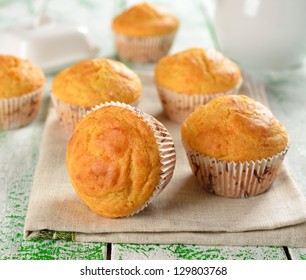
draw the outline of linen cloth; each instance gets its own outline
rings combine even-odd
[[[155,117],[165,125],[174,139],[177,156],[176,168],[172,180],[162,193],[146,208],[138,214],[129,218],[109,219],[98,215],[91,211],[77,196],[70,182],[65,163],[66,146],[70,135],[62,130],[58,122],[54,109],[50,108],[45,128],[38,164],[36,170],[29,202],[24,231],[25,238],[40,237],[39,233],[44,230],[75,233],[75,241],[93,241],[119,243],[157,243],[164,244],[171,243],[215,245],[266,245],[306,247],[306,200],[291,177],[284,162],[273,185],[269,191],[258,196],[240,199],[225,198],[210,194],[201,189],[193,176],[181,142],[180,131],[180,125],[167,119],[163,112],[151,75],[140,75],[143,85],[143,95],[139,108]],[[245,94],[267,105],[267,97],[263,86],[244,75],[244,85],[239,94]]]

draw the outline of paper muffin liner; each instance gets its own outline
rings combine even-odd
[[[41,103],[43,95],[43,86],[42,88],[27,94],[18,97],[6,98],[0,98],[0,130],[4,130],[18,128],[25,126],[32,122],[36,115]]]
[[[121,34],[114,32],[114,40],[118,55],[122,60],[130,62],[139,63],[152,63],[156,62],[168,53],[171,47],[175,37],[176,31],[165,35],[148,37],[131,37]]]
[[[220,196],[231,198],[243,198],[254,196],[262,193],[266,191],[270,188],[274,181],[280,166],[288,150],[289,146],[288,146],[282,151],[271,157],[253,161],[236,162],[216,159],[204,156],[193,150],[184,143],[183,143],[192,171],[200,186],[205,190]]]
[[[194,94],[178,93],[162,87],[156,83],[157,90],[165,113],[170,119],[176,122],[181,123],[199,106],[207,103],[211,100],[218,97],[228,95],[238,94],[238,92],[242,84],[243,80],[241,79],[234,88],[226,92],[220,93]]]
[[[148,124],[151,128],[154,133],[155,138],[158,145],[160,164],[161,162],[160,173],[160,179],[153,192],[146,202],[137,209],[128,215],[127,217],[130,217],[138,213],[147,207],[164,189],[170,181],[173,175],[174,170],[176,161],[176,155],[174,143],[172,138],[169,132],[163,124],[150,115],[145,113],[137,108],[127,104],[118,102],[106,102],[95,107],[90,111],[93,111],[103,107],[110,106],[115,106],[127,109],[131,111]]]
[[[63,102],[59,99],[52,93],[51,92],[51,97],[53,105],[56,111],[59,122],[66,132],[72,132],[79,121],[79,120],[83,118],[83,116],[89,112],[92,108],[88,108],[80,106],[73,105],[69,105],[69,104]],[[133,106],[137,106],[140,101],[141,98],[139,98],[130,104]]]

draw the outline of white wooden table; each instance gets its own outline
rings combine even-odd
[[[149,245],[129,244],[80,243],[62,240],[45,240],[31,241],[23,239],[23,229],[27,206],[36,165],[39,155],[40,144],[50,98],[49,91],[53,75],[48,75],[48,85],[44,100],[37,117],[31,125],[17,130],[5,131],[0,132],[0,259],[139,259],[199,259],[203,260],[224,259],[300,259],[306,259],[306,249],[281,247],[249,246],[242,247],[194,245],[181,245],[173,244],[167,245],[153,244]],[[293,177],[306,196],[306,146],[305,142],[306,136],[306,67],[302,69],[291,71],[283,81],[269,81],[266,87],[271,108],[274,113],[286,126],[291,137],[292,144],[287,157],[289,167]],[[124,0],[112,1],[91,0],[65,1],[65,5],[61,4],[59,0],[53,0],[49,7],[49,14],[59,20],[63,19],[85,25],[89,28],[90,39],[100,50],[99,56],[114,56],[114,51],[110,27],[111,18],[126,4]],[[208,47],[213,46],[213,42],[208,31],[206,19],[194,1],[161,1],[153,1],[164,6],[179,16],[181,23],[180,29],[171,52],[175,52],[191,47]],[[8,26],[25,22],[32,18],[38,1],[16,1],[0,0],[0,30]],[[135,70],[141,70],[151,71],[154,66],[129,65]]]

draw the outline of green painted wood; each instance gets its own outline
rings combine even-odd
[[[304,196],[306,196],[306,175],[305,171],[306,167],[306,146],[305,142],[306,136],[306,112],[305,108],[306,100],[305,90],[306,86],[306,65],[303,67],[294,69],[290,71],[286,71],[279,73],[276,80],[273,76],[268,81],[267,91],[271,106],[274,113],[285,125],[289,133],[291,139],[291,143],[289,151],[286,157],[288,162],[287,166],[289,167],[291,175],[296,182]],[[306,260],[306,248],[288,248],[291,258],[297,260]]]
[[[306,248],[288,248],[289,253],[291,258],[293,259],[291,260],[306,260]]]
[[[247,246],[240,247],[218,246],[181,245],[161,245],[123,244],[112,244],[111,258],[115,260],[129,260],[133,259],[142,260],[150,259],[163,260],[228,260],[285,260],[287,259],[284,249],[280,247]]]

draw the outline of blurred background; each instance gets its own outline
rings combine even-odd
[[[78,26],[85,26],[88,30],[88,39],[91,45],[98,48],[98,53],[94,56],[101,57],[115,57],[115,51],[112,34],[111,25],[113,17],[128,7],[136,3],[145,1],[125,0],[68,0],[64,1],[56,0],[0,0],[0,50],[4,43],[4,37],[1,33],[9,28],[20,26],[28,26],[36,23],[39,17],[46,15],[56,22],[61,23],[69,23]],[[170,0],[166,1],[160,0],[153,0],[148,2],[160,6],[174,14],[180,19],[180,27],[174,43],[170,52],[172,53],[193,47],[214,47],[214,42],[209,29],[206,29],[207,23],[207,19],[201,5],[200,1],[196,0],[189,1],[181,0]],[[147,69],[152,69],[151,65],[141,65],[140,68]]]
[[[229,1],[223,0],[151,0],[146,2],[162,7],[177,16],[180,21],[180,27],[170,53],[174,53],[192,47],[213,47],[221,51],[227,56],[235,61],[246,70],[253,71],[254,75],[258,75],[266,81],[283,79],[300,69],[304,65],[306,50],[306,0],[233,0]],[[0,0],[0,53],[7,40],[3,33],[9,28],[21,26],[29,28],[32,24],[37,26],[40,17],[47,15],[56,23],[68,23],[74,27],[85,26],[88,31],[86,35],[91,46],[99,50],[91,55],[97,57],[115,57],[115,51],[111,27],[112,18],[126,8],[143,1],[137,0],[68,0],[64,1],[56,0]],[[134,65],[134,68],[152,70],[152,65]]]

